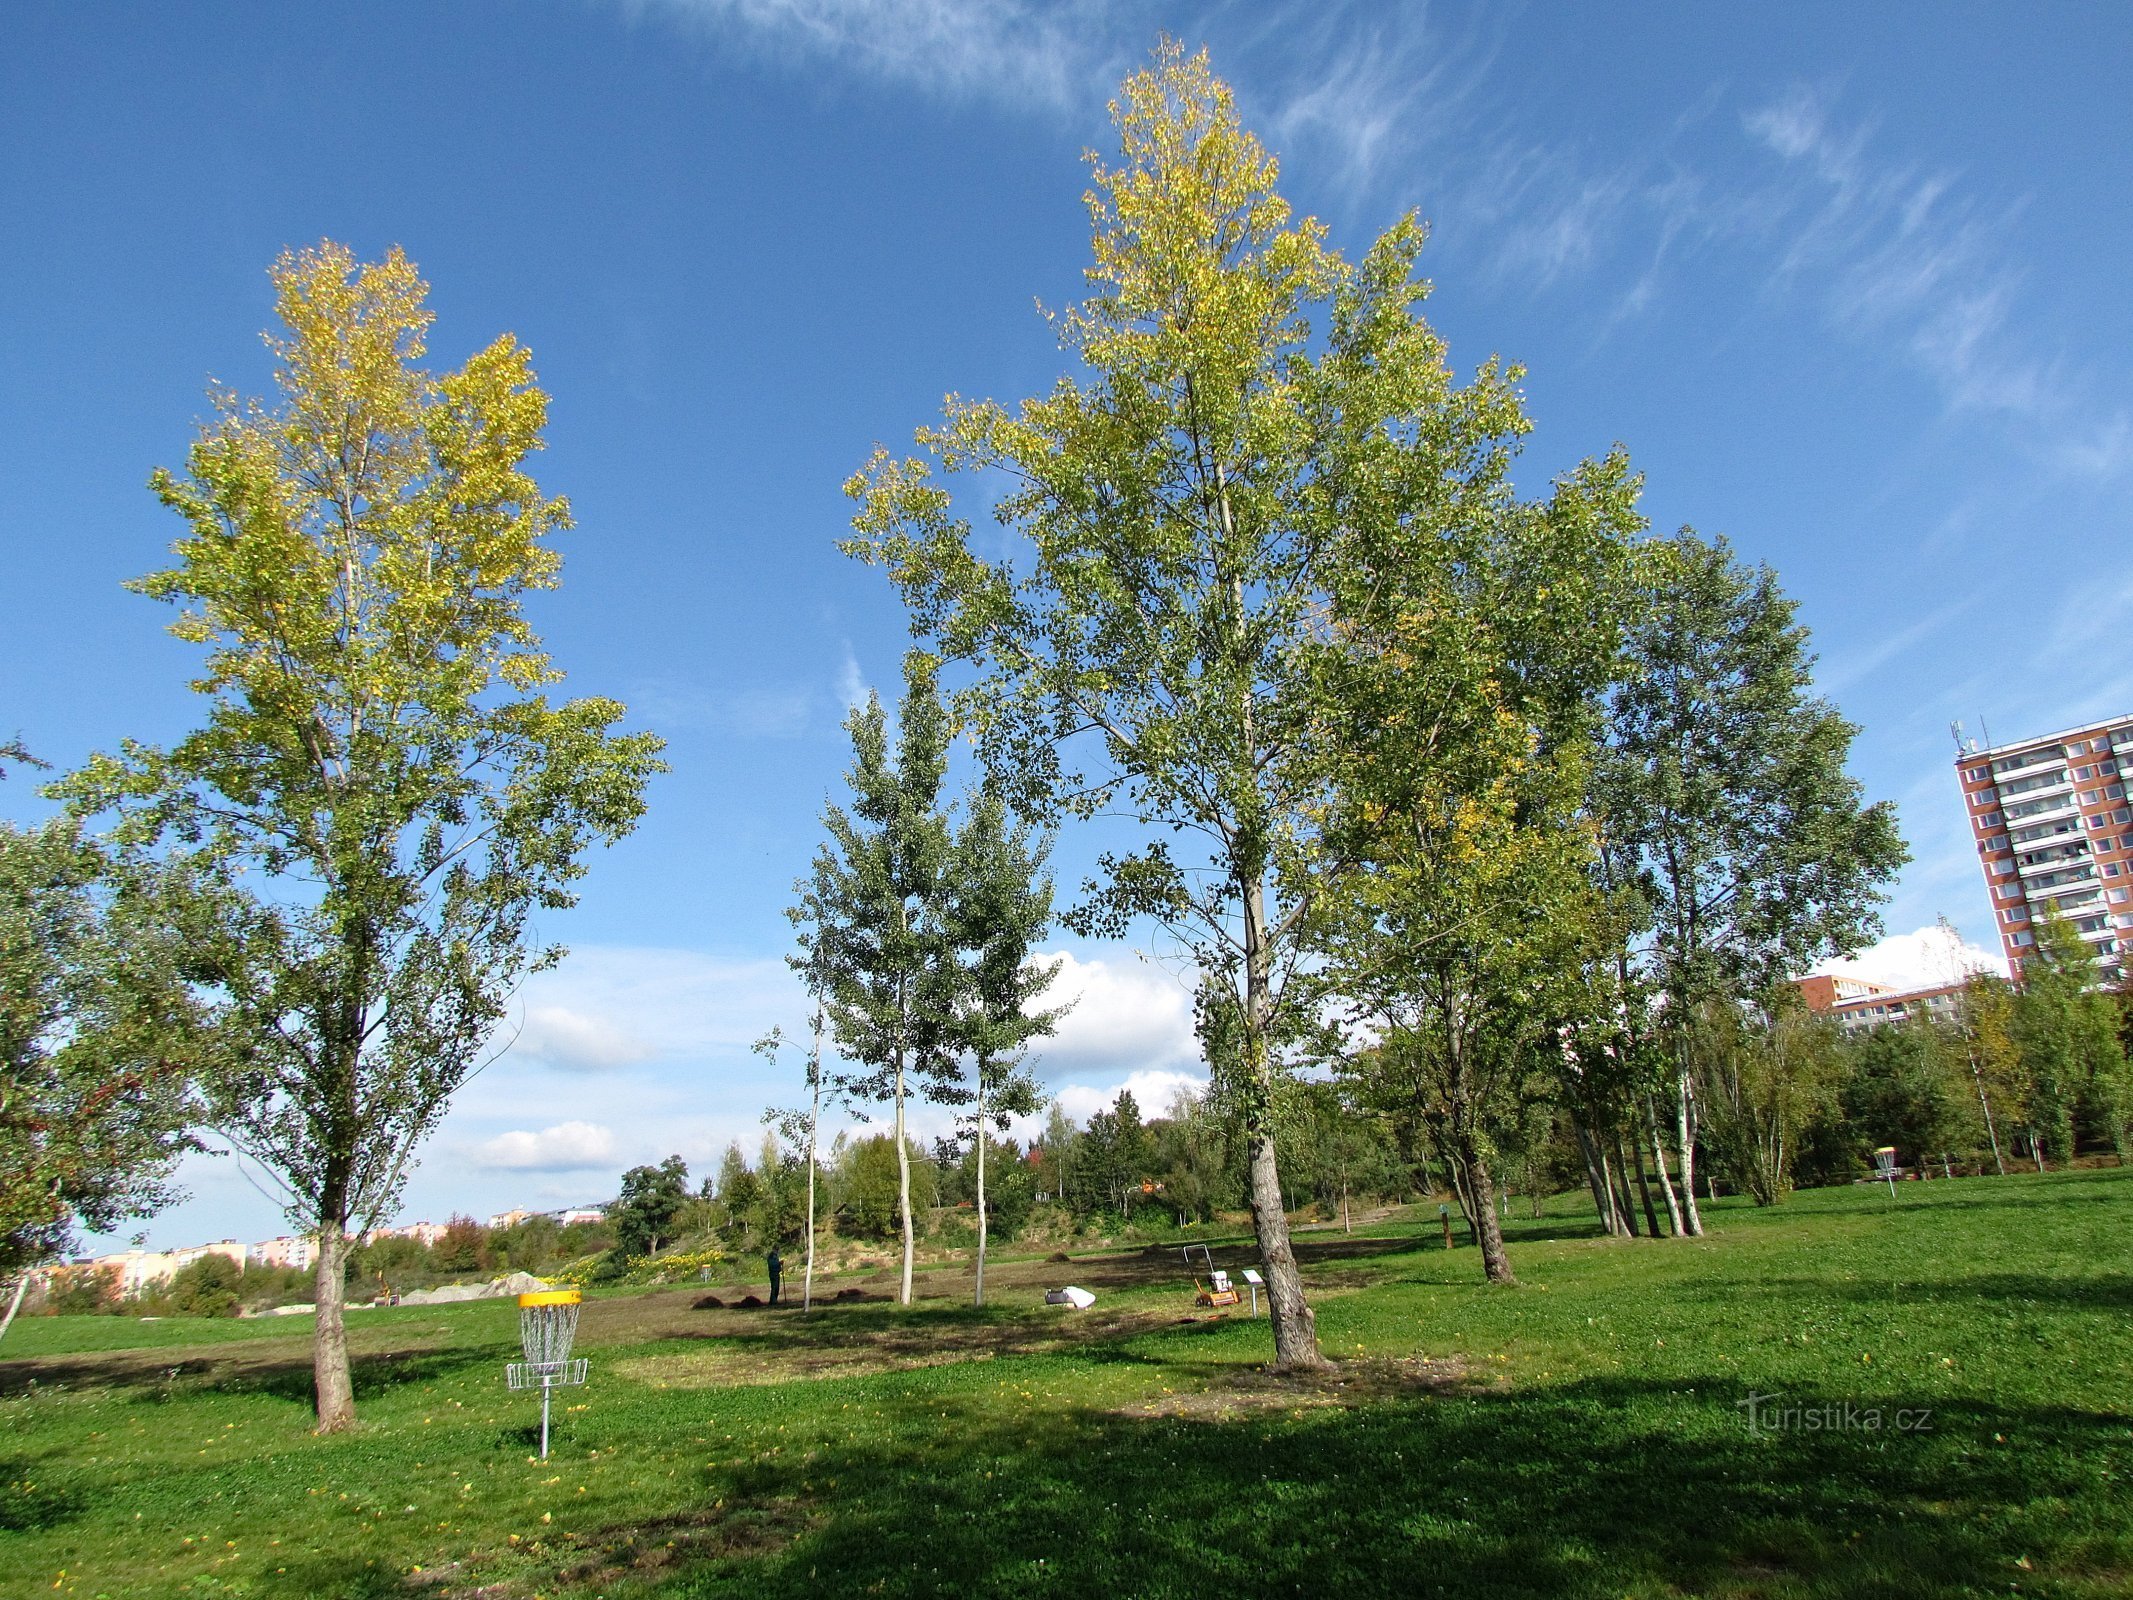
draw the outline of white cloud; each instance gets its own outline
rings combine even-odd
[[[990,100],[1020,109],[1076,110],[1095,102],[1119,75],[1122,62],[1101,42],[1110,31],[1106,6],[1056,7],[1019,0],[625,0],[624,10],[663,17],[726,42],[738,41],[770,55],[810,65],[828,61],[854,74],[952,100]]]
[[[670,730],[702,728],[740,738],[787,739],[803,736],[815,725],[827,702],[821,687],[802,684],[774,684],[727,688],[714,691],[669,679],[656,678],[637,683],[629,697],[633,710],[653,724]]]
[[[1043,1002],[1048,1005],[1074,1004],[1054,1036],[1034,1042],[1030,1054],[1040,1075],[1169,1068],[1198,1060],[1190,983],[1147,960],[1082,958],[1066,953],[1043,958],[1061,961],[1060,974]]]
[[[2004,957],[1962,939],[1946,927],[1936,924],[1905,934],[1890,935],[1849,959],[1832,959],[1817,964],[1812,971],[1903,988],[1924,987],[1955,982],[1976,971],[2008,975]]]
[[[1831,697],[1866,679],[1940,629],[1974,604],[1974,597],[1967,597],[1945,605],[1906,627],[1879,639],[1866,649],[1854,652],[1821,668],[1815,674],[1817,690]]]
[[[1085,1124],[1091,1115],[1111,1108],[1122,1090],[1132,1093],[1144,1120],[1167,1114],[1180,1091],[1203,1093],[1208,1085],[1207,1075],[1165,1070],[1144,1070],[1131,1073],[1119,1080],[1100,1084],[1077,1083],[1064,1086],[1055,1097],[1062,1110],[1077,1123]],[[1033,1125],[1041,1127],[1041,1119],[1033,1119]]]
[[[556,971],[534,975],[522,993],[523,1028],[506,1056],[574,1070],[607,1070],[651,1061],[696,1058],[743,1052],[775,1023],[788,1022],[803,1010],[798,987],[785,963],[774,959],[732,960],[687,950],[614,946],[576,948]]]
[[[1871,122],[1840,129],[1827,96],[1803,86],[1743,115],[1742,130],[1781,164],[1760,217],[1768,233],[1787,236],[1777,273],[1780,281],[1818,276],[1833,322],[1894,336],[1955,409],[2004,415],[2028,426],[2034,447],[2060,469],[2109,478],[2133,464],[2126,442],[2133,425],[2123,407],[2110,404],[2093,380],[2040,351],[2014,326],[2017,290],[2025,274],[2004,243],[2019,236],[2020,201],[1990,211],[1950,173],[1926,172],[1878,153]]]
[[[557,1171],[595,1169],[613,1165],[617,1142],[610,1128],[581,1121],[569,1121],[537,1131],[513,1130],[498,1135],[475,1147],[470,1154],[476,1166],[521,1171]]]
[[[837,696],[847,710],[861,709],[868,703],[869,689],[850,642],[845,640],[842,651],[842,659],[837,677]]]
[[[510,1046],[513,1053],[567,1069],[600,1071],[632,1065],[656,1053],[653,1048],[627,1028],[607,1017],[586,1014],[561,1005],[534,1005],[526,1008],[524,1027]]]

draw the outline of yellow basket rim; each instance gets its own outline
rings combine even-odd
[[[520,1308],[556,1305],[575,1305],[581,1302],[580,1290],[573,1288],[524,1292],[517,1297]]]

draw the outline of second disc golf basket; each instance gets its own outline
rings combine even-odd
[[[513,1392],[539,1388],[542,1398],[540,1457],[545,1460],[549,1452],[551,1396],[554,1388],[585,1384],[590,1363],[584,1358],[570,1358],[582,1298],[576,1289],[532,1291],[518,1296],[523,1361],[507,1364],[507,1384]]]

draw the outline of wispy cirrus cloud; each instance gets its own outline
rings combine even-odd
[[[799,64],[831,63],[851,75],[924,92],[945,100],[982,100],[1057,113],[1099,105],[1128,58],[1112,44],[1112,6],[1098,2],[1065,7],[1010,0],[624,0],[624,12],[684,26],[716,41]]]
[[[2133,420],[2093,378],[2020,327],[2019,297],[2028,269],[2003,243],[2019,236],[2020,200],[1992,201],[1973,192],[1956,172],[1934,170],[1885,152],[1872,119],[1841,120],[1831,94],[1798,84],[1741,115],[1747,138],[1776,162],[1758,208],[1772,242],[1783,241],[1771,277],[1782,290],[1813,286],[1832,321],[1867,335],[1892,337],[1955,409],[2002,415],[2027,428],[2032,446],[2058,468],[2087,477],[2108,478],[2133,470]]]
[[[702,729],[745,739],[792,739],[806,734],[824,718],[836,701],[830,691],[807,683],[771,684],[710,688],[673,678],[657,678],[637,683],[628,697],[632,709],[655,726],[671,730]]]
[[[1867,648],[1839,658],[1826,668],[1816,673],[1816,688],[1824,694],[1833,696],[1871,677],[1883,667],[1923,642],[1976,603],[1974,597],[1966,597],[1943,606],[1905,627],[1877,640]]]

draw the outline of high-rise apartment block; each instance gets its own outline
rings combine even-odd
[[[1988,749],[1964,743],[1956,763],[2005,954],[2018,977],[2047,906],[2055,905],[2097,954],[2106,979],[2118,979],[2122,946],[2133,945],[2133,805],[2128,802],[2128,781],[2133,775],[2133,715]]]

